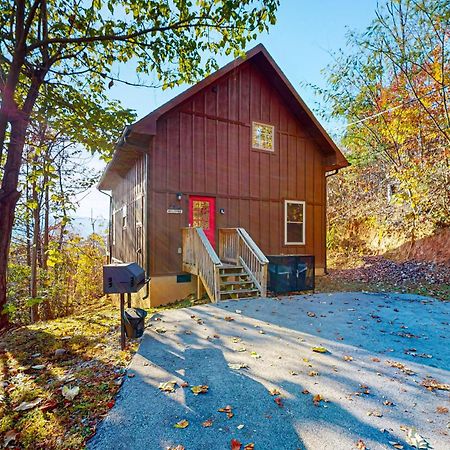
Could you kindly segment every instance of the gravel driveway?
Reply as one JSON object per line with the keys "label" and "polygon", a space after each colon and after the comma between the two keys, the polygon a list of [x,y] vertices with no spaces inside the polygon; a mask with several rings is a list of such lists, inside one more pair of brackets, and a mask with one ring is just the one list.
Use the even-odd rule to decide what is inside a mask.
{"label": "gravel driveway", "polygon": [[[365,448],[374,449],[413,448],[407,442],[407,432],[413,427],[436,450],[450,450],[449,402],[450,365],[449,329],[450,304],[419,296],[394,294],[336,293],[224,302],[176,310],[168,310],[151,318],[138,353],[134,358],[116,403],[88,446],[92,450],[131,449],[155,450],[173,448],[192,450],[230,450],[232,438],[245,445],[253,443],[256,450],[345,449]],[[163,392],[158,386],[166,381],[177,381],[173,392]],[[196,395],[189,388],[200,385],[208,386],[207,392]],[[176,424],[184,420],[188,422],[187,428],[174,428]],[[442,389],[425,388],[422,383],[432,386],[437,381]],[[230,406],[232,414],[217,411]]]}

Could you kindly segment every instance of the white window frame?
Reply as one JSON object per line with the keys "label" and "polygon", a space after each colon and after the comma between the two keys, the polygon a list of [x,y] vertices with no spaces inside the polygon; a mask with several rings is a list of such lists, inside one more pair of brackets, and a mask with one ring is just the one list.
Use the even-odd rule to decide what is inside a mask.
{"label": "white window frame", "polygon": [[[305,228],[306,220],[306,205],[305,201],[293,200],[285,200],[284,215],[284,245],[305,245],[306,238],[305,234],[306,226]],[[287,242],[287,231],[288,219],[287,221],[288,215],[287,216],[288,208],[288,203],[294,204],[298,204],[302,205],[303,209],[303,219],[302,226],[303,242]],[[301,223],[299,222],[289,222],[292,223]]]}

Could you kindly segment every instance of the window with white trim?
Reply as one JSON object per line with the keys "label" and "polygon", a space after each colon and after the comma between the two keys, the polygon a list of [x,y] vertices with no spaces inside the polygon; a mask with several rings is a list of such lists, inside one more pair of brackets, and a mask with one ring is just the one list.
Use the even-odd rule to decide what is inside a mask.
{"label": "window with white trim", "polygon": [[289,200],[285,200],[285,245],[305,245],[305,201]]}

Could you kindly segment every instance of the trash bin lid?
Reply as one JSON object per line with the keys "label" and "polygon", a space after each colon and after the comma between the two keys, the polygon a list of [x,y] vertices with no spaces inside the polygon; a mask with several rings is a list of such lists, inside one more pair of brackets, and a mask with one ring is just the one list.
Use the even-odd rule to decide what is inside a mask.
{"label": "trash bin lid", "polygon": [[126,317],[129,319],[141,319],[146,317],[148,312],[140,308],[127,308],[124,312]]}

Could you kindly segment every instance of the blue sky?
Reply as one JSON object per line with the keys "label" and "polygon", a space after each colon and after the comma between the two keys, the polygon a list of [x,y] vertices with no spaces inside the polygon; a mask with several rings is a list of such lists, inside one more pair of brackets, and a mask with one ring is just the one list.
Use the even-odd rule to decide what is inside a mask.
{"label": "blue sky", "polygon": [[[257,41],[249,44],[248,49],[259,43],[263,43],[277,63],[311,109],[314,110],[320,100],[305,84],[325,85],[321,70],[332,61],[332,53],[340,49],[346,49],[346,34],[348,29],[363,30],[367,27],[373,18],[377,0],[281,0],[277,24],[272,27],[269,34],[260,35]],[[124,106],[136,110],[138,117],[142,117],[186,88],[186,86],[164,91],[157,89],[134,87],[118,84],[110,90],[111,97],[121,100]],[[108,217],[109,198],[93,189],[80,202],[76,215],[84,217],[91,215],[91,209],[94,217],[101,216]],[[105,164],[93,158],[92,163],[93,168],[102,169]],[[229,62],[231,58],[218,56],[219,65]],[[131,72],[128,76],[126,67],[122,72],[122,77],[133,77]],[[324,123],[328,131],[333,133],[332,125]]]}

